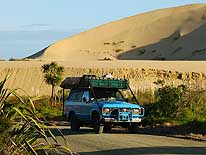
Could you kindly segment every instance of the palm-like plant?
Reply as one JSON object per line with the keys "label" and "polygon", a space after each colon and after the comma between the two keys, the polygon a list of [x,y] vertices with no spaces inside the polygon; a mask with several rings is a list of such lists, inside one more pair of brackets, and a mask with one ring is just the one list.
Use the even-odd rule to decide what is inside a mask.
{"label": "palm-like plant", "polygon": [[8,135],[8,130],[11,128],[12,124],[10,120],[11,120],[10,116],[9,115],[10,110],[11,112],[10,108],[11,109],[9,104],[6,104],[6,102],[8,98],[11,94],[12,93],[7,90],[9,89],[4,89],[4,86],[6,82],[7,78],[7,76],[4,80],[0,81],[0,134],[1,132],[0,139],[0,148],[2,148],[2,146],[6,141],[5,137],[9,136]]}
{"label": "palm-like plant", "polygon": [[56,62],[52,62],[49,64],[44,64],[42,67],[44,75],[45,82],[49,85],[51,85],[51,104],[53,105],[54,94],[55,90],[55,86],[59,85],[62,80],[63,77],[61,76],[63,76],[64,68],[63,66],[59,66]]}
{"label": "palm-like plant", "polygon": [[[0,154],[4,155],[20,155],[18,154],[24,155],[33,154],[37,155],[39,152],[47,154],[48,150],[64,150],[64,152],[68,154],[72,154],[71,150],[67,147],[63,146],[58,144],[57,140],[55,137],[46,125],[44,125],[44,121],[42,121],[37,117],[38,115],[32,100],[29,98],[24,99],[17,94],[15,90],[10,90],[4,87],[6,82],[8,78],[7,77],[2,81],[0,81]],[[11,104],[7,99],[13,95],[18,101],[18,105]],[[48,135],[52,138],[55,144],[50,143],[47,137]],[[66,146],[67,146],[67,143],[62,134],[61,134],[65,142]]]}

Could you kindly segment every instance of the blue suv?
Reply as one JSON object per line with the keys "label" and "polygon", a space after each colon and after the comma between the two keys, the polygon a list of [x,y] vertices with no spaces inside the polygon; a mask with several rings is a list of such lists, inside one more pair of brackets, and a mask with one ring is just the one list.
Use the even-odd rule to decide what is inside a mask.
{"label": "blue suv", "polygon": [[[64,102],[64,115],[67,120],[71,122],[71,130],[76,131],[80,130],[80,126],[89,125],[93,127],[95,132],[100,134],[104,131],[110,131],[113,127],[117,125],[119,126],[128,127],[130,132],[135,132],[135,131],[142,119],[144,115],[144,108],[138,104],[136,99],[131,89],[130,89],[128,80],[105,78],[100,78],[93,75],[85,75],[82,77],[77,77],[67,78],[62,82],[61,87],[64,89],[71,89],[69,95]],[[137,102],[134,104],[128,103],[128,99],[124,98],[122,91],[128,89],[133,96],[133,99]]]}

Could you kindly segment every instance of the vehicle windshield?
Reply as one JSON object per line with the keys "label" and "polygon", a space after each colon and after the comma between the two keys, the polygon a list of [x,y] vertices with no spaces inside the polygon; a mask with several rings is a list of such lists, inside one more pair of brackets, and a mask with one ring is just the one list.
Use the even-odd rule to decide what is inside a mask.
{"label": "vehicle windshield", "polygon": [[100,88],[99,88],[95,88],[93,89],[95,94],[95,95],[98,101],[99,100],[108,100],[121,101],[125,101],[125,100],[121,92],[117,89]]}

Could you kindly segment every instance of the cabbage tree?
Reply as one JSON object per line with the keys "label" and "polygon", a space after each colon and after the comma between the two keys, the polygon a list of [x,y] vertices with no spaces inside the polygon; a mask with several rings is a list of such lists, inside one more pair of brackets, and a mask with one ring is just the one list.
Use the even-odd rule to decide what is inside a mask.
{"label": "cabbage tree", "polygon": [[64,67],[63,66],[59,66],[56,62],[52,62],[48,64],[44,64],[42,67],[42,68],[44,75],[45,82],[49,85],[51,85],[51,104],[53,107],[54,94],[55,90],[55,86],[59,85],[61,82],[63,78]]}

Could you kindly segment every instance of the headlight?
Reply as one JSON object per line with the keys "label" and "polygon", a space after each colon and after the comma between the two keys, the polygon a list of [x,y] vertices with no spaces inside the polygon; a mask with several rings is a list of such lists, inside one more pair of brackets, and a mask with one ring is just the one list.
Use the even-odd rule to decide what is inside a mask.
{"label": "headlight", "polygon": [[136,114],[140,114],[141,113],[141,109],[133,109],[133,113]]}
{"label": "headlight", "polygon": [[109,108],[103,108],[102,110],[102,114],[103,113],[109,114],[111,111],[111,109]]}

